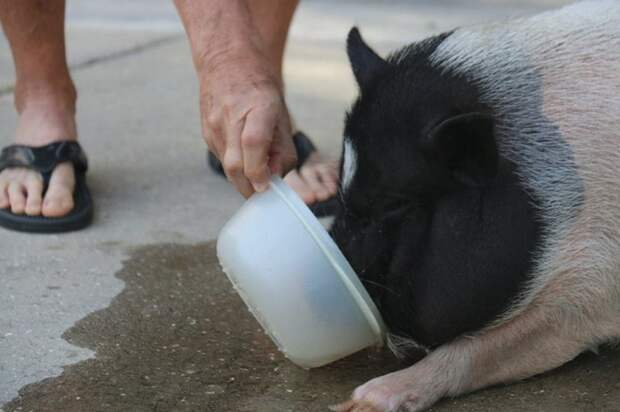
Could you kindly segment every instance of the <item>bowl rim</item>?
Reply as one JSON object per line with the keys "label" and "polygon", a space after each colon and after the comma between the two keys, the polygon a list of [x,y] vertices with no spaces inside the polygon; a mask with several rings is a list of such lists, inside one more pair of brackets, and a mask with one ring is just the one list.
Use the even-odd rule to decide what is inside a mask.
{"label": "bowl rim", "polygon": [[377,345],[384,345],[386,328],[379,311],[353,269],[324,227],[297,194],[278,176],[273,175],[270,180],[270,186],[291,210],[311,236],[337,273],[358,306],[366,318],[372,330],[378,339]]}

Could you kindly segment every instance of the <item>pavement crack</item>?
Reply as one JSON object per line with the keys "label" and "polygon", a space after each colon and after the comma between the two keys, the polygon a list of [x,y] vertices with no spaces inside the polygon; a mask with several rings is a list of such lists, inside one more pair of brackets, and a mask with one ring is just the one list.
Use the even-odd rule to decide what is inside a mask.
{"label": "pavement crack", "polygon": [[183,38],[183,35],[176,34],[157,38],[131,47],[88,59],[70,66],[71,70],[81,70],[95,65],[136,55],[148,50],[155,48],[174,42]]}
{"label": "pavement crack", "polygon": [[[70,65],[71,72],[78,71],[104,63],[129,57],[142,53],[148,50],[166,45],[182,39],[185,36],[181,34],[175,34],[156,38],[124,49],[123,49],[93,57]],[[0,85],[0,97],[13,93],[15,88],[15,84],[11,84],[7,85]]]}

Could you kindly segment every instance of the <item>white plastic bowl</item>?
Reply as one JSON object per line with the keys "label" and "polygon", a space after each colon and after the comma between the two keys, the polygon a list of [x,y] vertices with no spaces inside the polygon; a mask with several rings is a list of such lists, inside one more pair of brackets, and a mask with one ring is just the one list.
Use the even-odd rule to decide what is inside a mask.
{"label": "white plastic bowl", "polygon": [[348,262],[321,224],[298,196],[279,177],[273,177],[267,191],[253,195],[222,229],[218,238],[217,251],[221,265],[235,288],[250,310],[281,351],[294,363],[305,368],[319,367],[370,346],[383,344],[385,328],[379,312]]}

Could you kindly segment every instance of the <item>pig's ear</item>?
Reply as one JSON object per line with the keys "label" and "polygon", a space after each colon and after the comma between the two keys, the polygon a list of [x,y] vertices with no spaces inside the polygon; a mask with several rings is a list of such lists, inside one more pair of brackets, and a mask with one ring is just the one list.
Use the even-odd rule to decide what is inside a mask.
{"label": "pig's ear", "polygon": [[462,183],[473,186],[483,186],[489,183],[496,176],[498,168],[498,151],[494,133],[494,125],[492,117],[486,113],[474,112],[459,115],[449,118],[433,128],[428,137],[427,142],[435,156],[447,167],[454,178]]}
{"label": "pig's ear", "polygon": [[357,27],[353,27],[348,34],[347,43],[347,52],[352,68],[353,73],[360,87],[365,86],[385,67],[389,64],[384,60],[365,43]]}

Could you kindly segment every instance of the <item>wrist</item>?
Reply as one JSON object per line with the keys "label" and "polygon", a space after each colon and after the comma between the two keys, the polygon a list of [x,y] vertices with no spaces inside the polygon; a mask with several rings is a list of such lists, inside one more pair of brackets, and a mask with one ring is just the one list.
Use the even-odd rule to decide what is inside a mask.
{"label": "wrist", "polygon": [[260,61],[260,55],[257,51],[255,46],[249,40],[238,37],[234,38],[229,38],[218,41],[210,42],[210,45],[193,56],[196,68],[199,73],[205,73],[218,71],[222,67],[227,68],[233,65],[237,65],[243,62],[248,63],[256,62]]}
{"label": "wrist", "polygon": [[268,84],[278,88],[282,88],[281,82],[275,70],[268,59],[255,48],[244,43],[239,45],[231,44],[230,47],[219,49],[213,49],[209,52],[202,55],[196,66],[198,78],[202,86],[207,87],[214,82],[221,82],[228,83],[233,79],[237,79],[232,83],[243,84],[248,84],[248,82],[256,86]]}
{"label": "wrist", "polygon": [[197,71],[210,70],[226,61],[239,60],[244,54],[248,55],[255,54],[261,49],[260,34],[254,25],[248,4],[249,0],[204,0],[200,1],[188,0],[174,0],[179,12],[187,33],[191,48],[193,61]]}

